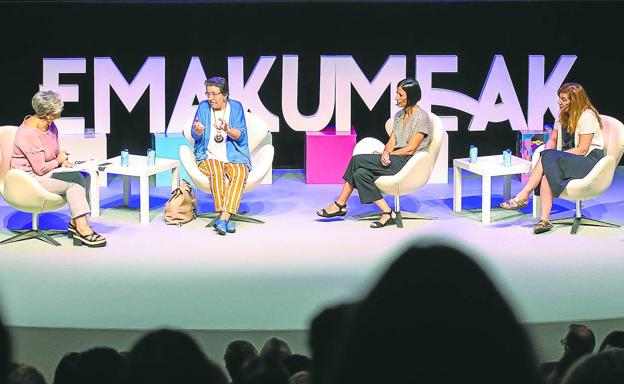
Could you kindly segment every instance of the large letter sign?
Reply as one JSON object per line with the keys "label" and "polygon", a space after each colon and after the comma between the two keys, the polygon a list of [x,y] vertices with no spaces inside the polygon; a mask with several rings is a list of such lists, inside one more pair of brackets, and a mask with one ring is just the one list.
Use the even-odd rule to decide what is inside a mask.
{"label": "large letter sign", "polygon": [[543,126],[543,119],[545,112],[549,109],[554,116],[557,116],[559,109],[557,102],[558,98],[556,93],[558,89],[563,83],[565,79],[576,59],[575,55],[564,55],[560,57],[545,83],[544,84],[545,64],[545,59],[543,55],[530,55],[529,60],[528,106],[528,127],[533,130],[540,130]]}
{"label": "large letter sign", "polygon": [[[86,62],[85,58],[43,58],[43,84],[40,85],[40,90],[52,90],[59,93],[64,103],[79,101],[79,89],[78,85],[72,84],[59,84],[59,75],[62,73],[75,73],[82,74],[86,73]],[[62,117],[57,122],[60,133],[67,134],[83,134],[85,129],[85,122],[84,117]]]}
{"label": "large letter sign", "polygon": [[287,124],[295,131],[320,131],[328,124],[333,115],[335,100],[335,57],[331,56],[321,56],[320,73],[319,106],[315,114],[308,116],[303,116],[299,111],[297,103],[298,99],[298,56],[294,55],[283,55],[282,98],[282,111]]}
{"label": "large letter sign", "polygon": [[110,133],[110,88],[114,90],[128,111],[131,112],[143,93],[149,88],[149,111],[150,116],[149,131],[153,133],[161,133],[165,131],[165,57],[148,57],[132,81],[128,83],[110,57],[95,57],[94,62],[94,103],[95,131],[99,133]]}
{"label": "large letter sign", "polygon": [[261,117],[267,124],[268,129],[273,132],[279,132],[279,118],[268,110],[264,105],[260,99],[258,93],[270,70],[276,59],[276,56],[262,56],[258,61],[247,81],[245,83],[244,74],[244,63],[242,57],[228,57],[228,80],[231,97],[241,102],[246,110],[248,109],[253,113]]}
{"label": "large letter sign", "polygon": [[178,133],[182,132],[185,124],[191,124],[191,121],[195,115],[197,108],[193,103],[195,99],[200,100],[205,100],[205,89],[204,84],[206,77],[203,67],[198,57],[192,57],[190,62],[179,93],[175,105],[174,109],[167,128],[167,133]]}
{"label": "large letter sign", "polygon": [[406,57],[401,55],[388,56],[386,61],[370,83],[366,76],[355,61],[352,56],[336,56],[336,132],[349,133],[351,128],[351,84],[362,98],[369,110],[372,110],[375,105],[388,87],[391,89],[390,96],[391,114],[393,115],[398,109],[395,105],[394,99],[396,86],[399,81],[406,77]]}
{"label": "large letter sign", "polygon": [[[458,74],[458,57],[454,55],[416,55],[415,76],[422,88],[422,98],[419,105],[427,111],[434,106],[441,106],[463,111],[473,116],[467,128],[471,131],[484,131],[489,123],[508,121],[513,130],[542,129],[544,114],[549,110],[555,116],[558,112],[556,91],[565,80],[577,58],[574,54],[561,56],[545,81],[545,57],[540,55],[530,55],[528,59],[528,98],[526,119],[503,55],[495,55],[478,99],[454,90],[433,87],[433,74],[438,73]],[[314,114],[306,116],[299,111],[299,56],[285,54],[282,58],[281,111],[288,126],[295,131],[318,131],[325,128],[335,114],[336,132],[344,135],[351,130],[351,96],[353,88],[371,111],[389,87],[390,117],[398,110],[394,101],[394,90],[398,82],[406,76],[406,55],[389,55],[372,80],[368,79],[352,56],[320,56],[318,107]],[[110,57],[95,57],[94,62],[94,106],[95,130],[99,133],[110,133],[110,89],[114,90],[129,113],[149,88],[149,132],[156,133],[165,132],[165,57],[148,57],[132,81],[128,82]],[[249,77],[245,80],[244,57],[228,57],[228,75],[231,96],[241,101],[247,109],[263,118],[272,132],[279,132],[279,117],[267,108],[258,94],[275,63],[276,56],[260,56]],[[204,83],[206,75],[199,58],[192,56],[177,98],[167,129],[171,133],[180,133],[196,111],[195,100],[204,100]],[[58,91],[65,102],[79,102],[79,87],[74,84],[59,84],[59,75],[63,73],[86,73],[85,58],[44,58],[43,63],[43,83],[40,88]],[[65,117],[58,123],[62,133],[83,133],[85,124],[83,117]],[[456,116],[440,116],[447,131],[458,131],[458,121]]]}

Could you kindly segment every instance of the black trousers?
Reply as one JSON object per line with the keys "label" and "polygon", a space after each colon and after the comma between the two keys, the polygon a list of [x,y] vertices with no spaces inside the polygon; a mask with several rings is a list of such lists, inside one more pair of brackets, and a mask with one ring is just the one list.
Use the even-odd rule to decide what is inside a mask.
{"label": "black trousers", "polygon": [[400,171],[407,162],[411,156],[390,156],[391,161],[388,166],[381,165],[381,154],[360,154],[352,157],[343,177],[344,180],[358,190],[359,197],[362,204],[368,204],[383,198],[382,194],[374,183],[378,177],[388,175],[394,175]]}

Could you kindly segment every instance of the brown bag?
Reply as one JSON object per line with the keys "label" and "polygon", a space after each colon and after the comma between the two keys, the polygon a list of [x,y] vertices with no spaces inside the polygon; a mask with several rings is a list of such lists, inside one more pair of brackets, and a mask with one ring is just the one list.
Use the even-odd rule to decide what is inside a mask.
{"label": "brown bag", "polygon": [[196,218],[197,208],[197,202],[195,193],[192,187],[186,180],[182,180],[180,187],[171,192],[171,195],[169,199],[165,204],[163,218],[165,223],[169,225],[176,225],[180,226]]}

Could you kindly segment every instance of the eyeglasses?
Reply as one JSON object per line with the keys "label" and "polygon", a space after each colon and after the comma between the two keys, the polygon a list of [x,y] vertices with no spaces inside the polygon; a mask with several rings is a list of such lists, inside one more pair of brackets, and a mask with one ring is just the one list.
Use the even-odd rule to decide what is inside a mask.
{"label": "eyeglasses", "polygon": [[222,94],[222,92],[215,93],[207,92],[205,94],[208,98],[211,97],[215,97]]}

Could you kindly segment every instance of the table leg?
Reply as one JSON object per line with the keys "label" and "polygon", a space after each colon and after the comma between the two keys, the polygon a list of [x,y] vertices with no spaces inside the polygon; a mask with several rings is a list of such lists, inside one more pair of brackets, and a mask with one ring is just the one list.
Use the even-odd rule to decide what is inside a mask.
{"label": "table leg", "polygon": [[125,207],[129,206],[129,198],[131,194],[131,183],[130,176],[124,175],[122,176],[123,184],[123,197],[124,205]]}
{"label": "table leg", "polygon": [[180,177],[179,166],[172,169],[172,177],[171,179],[172,191],[178,188],[179,188],[180,182]]}
{"label": "table leg", "polygon": [[149,176],[140,176],[140,224],[148,224],[149,222]]}
{"label": "table leg", "polygon": [[453,204],[453,208],[455,212],[461,212],[462,206],[462,169],[454,165],[454,187]]}
{"label": "table leg", "polygon": [[91,217],[100,217],[100,199],[99,192],[100,184],[99,175],[98,171],[92,171],[90,170],[85,172],[89,173],[88,174],[90,179],[89,182],[89,200],[91,212]]}
{"label": "table leg", "polygon": [[482,224],[490,224],[491,210],[491,176],[482,176]]}
{"label": "table leg", "polygon": [[508,201],[511,197],[511,175],[505,175],[504,178],[504,184],[503,197],[503,201]]}

